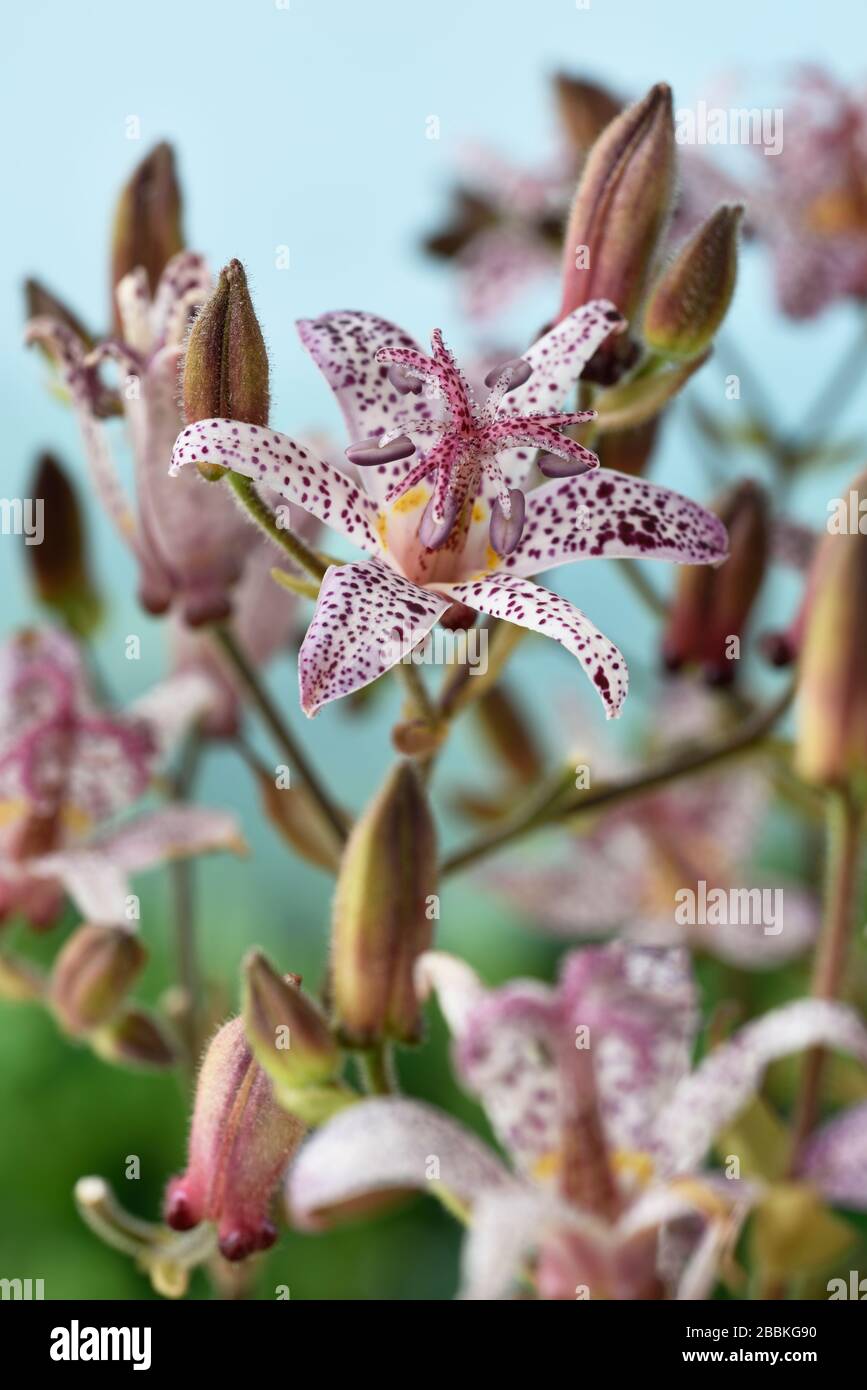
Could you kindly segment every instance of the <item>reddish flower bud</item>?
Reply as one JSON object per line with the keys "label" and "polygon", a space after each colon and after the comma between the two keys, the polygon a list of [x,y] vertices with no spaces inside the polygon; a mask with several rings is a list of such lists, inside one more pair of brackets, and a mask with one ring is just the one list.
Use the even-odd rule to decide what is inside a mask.
{"label": "reddish flower bud", "polygon": [[712,508],[728,528],[730,546],[728,559],[717,569],[707,566],[687,566],[680,571],[676,593],[663,643],[663,656],[668,669],[675,670],[689,662],[701,663],[708,680],[714,684],[727,684],[734,679],[740,642],[766,571],[769,545],[769,519],[766,495],[756,483],[746,479],[730,491]]}
{"label": "reddish flower bud", "polygon": [[352,1046],[368,1046],[385,1036],[405,1041],[417,1040],[421,1024],[420,1009],[413,981],[414,961],[431,943],[436,912],[431,908],[436,886],[435,831],[423,784],[411,763],[401,762],[355,825],[345,849],[334,900],[332,948],[332,985],[336,1020],[342,1034]]}
{"label": "reddish flower bud", "polygon": [[808,781],[822,785],[841,785],[867,770],[867,644],[864,639],[863,621],[867,596],[867,535],[861,533],[859,523],[867,509],[867,473],[862,473],[849,489],[847,518],[829,521],[829,533],[821,540],[810,574],[799,663],[796,749],[795,764],[800,775]]}
{"label": "reddish flower bud", "polygon": [[121,328],[113,290],[129,272],[141,267],[145,270],[151,295],[155,292],[161,274],[168,262],[184,245],[181,223],[181,194],[176,175],[173,149],[165,142],[157,145],[135,169],[121,193],[116,209],[113,233],[111,283],[116,327]]}
{"label": "reddish flower bud", "polygon": [[126,928],[90,925],[82,925],[68,939],[58,956],[51,975],[49,994],[53,1011],[64,1028],[73,1035],[84,1035],[113,1017],[144,967],[147,956],[141,941]]}
{"label": "reddish flower bud", "polygon": [[77,495],[71,479],[58,460],[48,453],[40,457],[29,494],[42,502],[44,535],[40,544],[24,546],[34,585],[40,600],[58,616],[73,634],[88,637],[97,625],[102,609],[100,598],[88,570],[84,522]]}
{"label": "reddish flower bud", "polygon": [[[643,100],[628,108],[608,125],[590,152],[577,189],[565,240],[563,294],[559,315],[560,320],[581,305],[597,298],[610,299],[627,319],[633,319],[642,301],[672,203],[675,177],[675,146],[670,88],[657,83]],[[637,345],[625,334],[618,334],[603,344],[583,373],[584,379],[612,385],[635,359]]]}
{"label": "reddish flower bud", "polygon": [[254,1059],[245,1036],[243,1019],[238,1017],[224,1025],[209,1044],[199,1075],[190,1137],[187,1172],[170,1180],[165,1201],[165,1220],[174,1230],[188,1230],[207,1219],[217,1224],[219,1247],[225,1259],[240,1260],[273,1244],[277,1233],[269,1214],[271,1199],[287,1163],[303,1135],[302,1123],[277,1105],[269,1078]]}
{"label": "reddish flower bud", "polygon": [[555,98],[561,125],[566,135],[569,147],[579,159],[583,157],[609,124],[620,114],[622,103],[607,89],[595,83],[560,73],[554,77]]}

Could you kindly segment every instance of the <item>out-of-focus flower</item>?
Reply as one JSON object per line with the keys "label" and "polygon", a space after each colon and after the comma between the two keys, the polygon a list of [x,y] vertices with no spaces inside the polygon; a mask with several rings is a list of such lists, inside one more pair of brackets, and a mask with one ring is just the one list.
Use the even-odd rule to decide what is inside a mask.
{"label": "out-of-focus flower", "polygon": [[[681,781],[610,810],[602,823],[579,835],[563,834],[553,855],[535,860],[504,855],[485,874],[487,883],[533,924],[558,937],[580,940],[618,935],[647,946],[688,945],[691,949],[749,969],[770,969],[804,953],[816,937],[821,915],[817,898],[796,882],[781,876],[770,886],[750,866],[769,802],[769,777],[761,767],[753,766]],[[677,689],[667,695],[666,710],[681,746],[706,739],[712,726],[711,697]],[[630,770],[627,765],[596,748],[588,764],[595,782]],[[575,751],[576,760],[584,764],[587,752]],[[586,747],[582,730],[578,750]],[[772,907],[766,921],[765,901]]]}
{"label": "out-of-focus flower", "polygon": [[[503,558],[489,544],[489,531],[502,484],[514,501],[533,472],[532,450],[512,443],[526,434],[526,418],[566,446],[556,429],[556,409],[573,390],[585,363],[615,324],[610,306],[595,304],[574,312],[499,375],[496,396],[520,373],[522,380],[500,400],[493,423],[498,432],[497,475],[491,477],[472,459],[475,482],[443,543],[432,549],[420,534],[433,489],[421,479],[405,493],[401,487],[413,463],[414,439],[443,434],[444,407],[450,407],[444,440],[451,441],[461,407],[457,398],[442,398],[452,376],[445,373],[435,398],[415,393],[398,354],[427,362],[411,339],[388,321],[357,312],[332,313],[300,324],[301,337],[337,395],[353,439],[367,439],[359,483],[339,472],[288,436],[239,422],[213,418],[187,427],[177,439],[172,468],[203,461],[229,467],[279,492],[366,550],[371,559],[328,568],[298,662],[302,708],[312,716],[326,703],[370,683],[418,644],[456,603],[554,637],[578,658],[612,716],[618,714],[628,687],[623,656],[572,604],[532,583],[528,576],[577,559],[605,556],[661,558],[681,563],[719,563],[725,555],[725,529],[710,513],[670,490],[611,472],[554,479],[527,494],[520,542]],[[428,472],[436,473],[442,461],[433,449],[426,457]],[[383,462],[377,464],[375,450],[383,439]]]}
{"label": "out-of-focus flower", "polygon": [[75,488],[63,465],[52,454],[43,454],[39,460],[29,494],[42,503],[44,533],[40,544],[24,547],[36,592],[41,602],[55,614],[71,632],[81,637],[88,637],[97,625],[102,611],[101,599],[89,572],[84,522]]}
{"label": "out-of-focus flower", "polygon": [[[46,316],[31,320],[27,328],[27,341],[48,344],[57,358],[78,419],[94,486],[107,512],[138,560],[141,602],[147,610],[158,614],[172,607],[192,626],[227,616],[231,606],[231,591],[240,578],[247,555],[264,542],[223,489],[214,488],[192,473],[184,479],[182,492],[170,486],[166,471],[173,441],[184,420],[178,408],[179,376],[190,315],[208,299],[212,284],[202,257],[183,251],[169,262],[152,297],[144,267],[129,272],[116,287],[122,337],[99,343],[92,351],[67,323]],[[96,408],[102,389],[98,370],[105,360],[114,360],[121,374],[119,396],[128,425],[134,460],[136,510],[130,510],[114,461],[108,434]]]}
{"label": "out-of-focus flower", "polygon": [[793,102],[786,105],[784,146],[774,157],[761,157],[762,181],[749,195],[750,211],[758,236],[769,244],[775,263],[777,295],[782,311],[794,318],[811,318],[836,300],[847,298],[863,301],[867,295],[867,108],[863,92],[851,91],[823,71],[810,68],[801,74]]}
{"label": "out-of-focus flower", "polygon": [[272,1245],[278,1233],[270,1217],[271,1199],[288,1161],[303,1133],[303,1124],[276,1103],[270,1079],[255,1060],[245,1037],[243,1018],[234,1018],[217,1031],[206,1052],[198,1078],[186,1172],[170,1181],[165,1200],[165,1220],[174,1231],[188,1231],[206,1221],[216,1224],[220,1253],[235,1262]]}
{"label": "out-of-focus flower", "polygon": [[712,508],[726,526],[729,538],[729,557],[716,571],[708,568],[685,570],[680,574],[663,640],[663,658],[668,670],[678,670],[688,663],[699,663],[707,682],[716,685],[728,685],[735,679],[741,654],[740,645],[755,601],[761,589],[768,563],[770,543],[770,521],[767,497],[761,487],[751,480],[742,480],[727,492]]}
{"label": "out-of-focus flower", "polygon": [[181,675],[158,686],[120,715],[103,711],[93,698],[81,659],[69,638],[52,632],[26,632],[8,642],[0,659],[0,922],[18,913],[38,927],[50,926],[59,914],[66,890],[91,925],[128,922],[128,875],[177,857],[240,846],[240,835],[234,819],[226,813],[195,806],[171,806],[111,827],[110,820],[142,795],[183,731],[210,707],[211,687],[201,676]]}
{"label": "out-of-focus flower", "polygon": [[[825,785],[843,785],[867,770],[867,656],[863,628],[867,588],[867,538],[847,523],[823,536],[814,559],[798,624],[802,633],[798,671],[796,767],[805,780]],[[867,472],[854,481],[846,495],[848,509],[860,518],[867,499]]]}
{"label": "out-of-focus flower", "polygon": [[728,1266],[740,1226],[761,1189],[703,1168],[714,1138],[729,1127],[756,1095],[769,1062],[818,1042],[843,1049],[867,1062],[867,1032],[850,1009],[821,1001],[799,1001],[773,1011],[743,1029],[690,1070],[699,1017],[696,996],[684,954],[614,946],[578,951],[567,958],[557,988],[521,980],[489,992],[465,964],[448,956],[429,954],[419,964],[420,983],[436,990],[455,1039],[455,1066],[466,1087],[479,1098],[512,1169],[455,1121],[423,1103],[379,1098],[348,1109],[315,1134],[300,1152],[289,1176],[288,1205],[297,1224],[314,1230],[364,1199],[366,1207],[411,1188],[441,1193],[447,1204],[464,1212],[470,1225],[463,1258],[463,1298],[510,1298],[521,1278],[543,1299],[705,1297]]}

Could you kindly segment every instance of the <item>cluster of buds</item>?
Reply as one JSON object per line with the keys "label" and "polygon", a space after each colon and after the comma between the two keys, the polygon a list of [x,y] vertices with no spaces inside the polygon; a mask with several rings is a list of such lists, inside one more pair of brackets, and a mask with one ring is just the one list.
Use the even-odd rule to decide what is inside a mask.
{"label": "cluster of buds", "polygon": [[661,270],[677,183],[676,152],[670,88],[661,82],[641,100],[618,114],[599,136],[586,161],[573,204],[565,240],[562,299],[557,319],[562,320],[579,305],[599,297],[612,301],[631,325],[629,334],[614,334],[598,349],[583,378],[604,389],[595,401],[599,414],[596,428],[603,434],[634,429],[653,420],[703,362],[731,301],[736,278],[738,233],[743,208],[724,204],[700,224]]}
{"label": "cluster of buds", "polygon": [[76,929],[56,958],[46,989],[47,1000],[57,1021],[68,1035],[88,1042],[101,1057],[113,1063],[158,1068],[170,1067],[177,1061],[177,1049],[153,1014],[139,1006],[128,1002],[128,996],[146,964],[147,953],[139,938],[127,927],[85,924]]}

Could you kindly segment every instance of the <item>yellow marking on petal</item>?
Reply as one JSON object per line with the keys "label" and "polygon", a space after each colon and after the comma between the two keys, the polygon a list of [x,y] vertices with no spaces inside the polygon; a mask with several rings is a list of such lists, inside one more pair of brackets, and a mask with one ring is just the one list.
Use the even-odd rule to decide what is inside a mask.
{"label": "yellow marking on petal", "polygon": [[384,550],[388,550],[387,535],[387,518],[384,512],[379,512],[376,517],[375,525],[379,538],[381,544]]}
{"label": "yellow marking on petal", "polygon": [[647,1186],[654,1176],[655,1166],[651,1155],[643,1151],[619,1150],[612,1155],[612,1165],[616,1174],[634,1177],[641,1186]]}
{"label": "yellow marking on petal", "polygon": [[867,226],[867,202],[862,189],[843,187],[821,195],[807,208],[806,221],[810,229],[824,236],[831,236],[863,232]]}
{"label": "yellow marking on petal", "polygon": [[472,520],[474,523],[484,521],[486,514],[485,509],[481,501],[477,500],[474,504],[472,512]]}
{"label": "yellow marking on petal", "polygon": [[92,818],[84,809],[68,804],[62,808],[61,818],[63,827],[74,835],[86,835],[92,827]]}
{"label": "yellow marking on petal", "polygon": [[562,1161],[562,1156],[559,1151],[554,1150],[539,1156],[533,1163],[531,1170],[535,1179],[541,1182],[552,1181],[558,1176]]}
{"label": "yellow marking on petal", "polygon": [[27,813],[29,808],[27,803],[21,799],[0,802],[0,828],[13,823]]}
{"label": "yellow marking on petal", "polygon": [[428,497],[428,489],[422,485],[418,485],[407,492],[393,503],[392,510],[397,514],[402,514],[414,510],[425,503]]}
{"label": "yellow marking on petal", "polygon": [[712,1218],[719,1219],[727,1217],[731,1210],[731,1203],[726,1201],[714,1190],[697,1179],[683,1178],[673,1180],[669,1185],[670,1189],[683,1197],[699,1211]]}
{"label": "yellow marking on petal", "polygon": [[486,550],[486,567],[487,571],[496,569],[501,562],[501,558],[489,544]]}

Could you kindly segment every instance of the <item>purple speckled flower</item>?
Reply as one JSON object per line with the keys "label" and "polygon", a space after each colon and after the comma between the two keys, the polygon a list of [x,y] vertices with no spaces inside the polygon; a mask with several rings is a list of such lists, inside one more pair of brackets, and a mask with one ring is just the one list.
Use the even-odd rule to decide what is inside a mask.
{"label": "purple speckled flower", "polygon": [[[315,1230],[364,1199],[367,1206],[407,1188],[438,1191],[470,1224],[463,1259],[463,1297],[488,1300],[512,1296],[522,1271],[541,1298],[707,1298],[761,1184],[726,1178],[703,1167],[714,1137],[732,1125],[762,1084],[765,1069],[775,1059],[821,1042],[867,1060],[867,1030],[850,1009],[807,999],[770,1011],[690,1068],[699,1021],[697,997],[685,954],[616,945],[575,952],[567,958],[557,987],[517,980],[497,990],[485,989],[470,967],[453,957],[434,952],[420,958],[417,975],[422,993],[435,989],[453,1035],[456,1069],[467,1089],[481,1101],[510,1167],[448,1116],[413,1100],[381,1098],[350,1107],[314,1135],[299,1153],[287,1185],[290,1211],[298,1225]],[[853,1205],[867,1207],[867,1184],[839,1165],[845,1139],[856,1130],[862,1149],[867,1126],[857,1112],[806,1151],[803,1174],[821,1192],[843,1191]]]}
{"label": "purple speckled flower", "polygon": [[[522,355],[530,375],[512,365],[495,382],[489,422],[466,417],[467,399],[458,393],[451,364],[435,362],[437,394],[415,393],[408,366],[428,373],[430,362],[406,333],[383,319],[359,312],[338,312],[300,323],[300,336],[337,396],[353,441],[366,441],[358,480],[322,461],[301,443],[269,429],[225,419],[205,419],[187,427],[178,437],[172,457],[173,473],[196,461],[226,466],[279,492],[366,551],[369,559],[328,568],[299,658],[301,702],[307,715],[376,679],[429,633],[455,603],[553,637],[576,657],[597,689],[609,717],[618,715],[627,691],[627,669],[621,652],[570,602],[532,582],[530,576],[565,563],[596,557],[650,557],[682,563],[721,563],[726,551],[725,529],[711,513],[669,489],[608,470],[552,480],[526,491],[535,471],[534,448],[520,442],[530,429],[569,453],[569,442],[549,422],[574,389],[586,362],[612,329],[612,305],[600,302],[576,310]],[[506,493],[523,512],[520,539],[507,535],[509,554],[501,557],[490,544],[491,523]],[[480,427],[498,432],[496,468],[465,447]],[[444,536],[431,536],[424,519],[440,481]],[[414,440],[426,441],[433,430],[438,439],[430,453],[414,461]],[[383,463],[370,465],[371,441],[383,441]],[[495,540],[511,523],[504,514],[495,525]],[[410,469],[420,480],[404,487]],[[568,463],[583,467],[583,456]]]}

